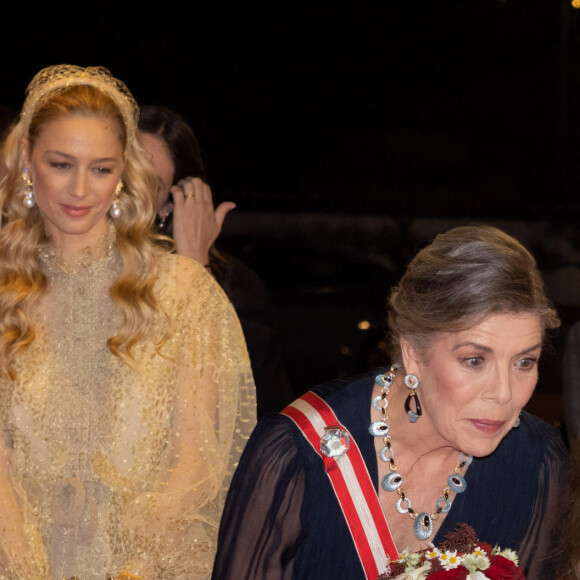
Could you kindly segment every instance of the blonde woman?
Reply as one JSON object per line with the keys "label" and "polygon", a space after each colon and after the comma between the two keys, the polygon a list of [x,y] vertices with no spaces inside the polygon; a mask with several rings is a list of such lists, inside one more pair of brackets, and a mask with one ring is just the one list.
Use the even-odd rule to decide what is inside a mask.
{"label": "blonde woman", "polygon": [[8,171],[0,185],[1,224],[0,237],[0,416],[4,436],[0,440],[0,578],[39,580],[77,577],[81,580],[114,578],[175,579],[207,578],[211,573],[216,529],[232,470],[255,420],[254,385],[242,333],[233,309],[216,283],[197,262],[161,251],[150,232],[154,214],[152,202],[158,184],[137,141],[138,108],[127,88],[103,69],[63,66],[45,68],[31,81],[20,118],[5,142],[4,159]]}

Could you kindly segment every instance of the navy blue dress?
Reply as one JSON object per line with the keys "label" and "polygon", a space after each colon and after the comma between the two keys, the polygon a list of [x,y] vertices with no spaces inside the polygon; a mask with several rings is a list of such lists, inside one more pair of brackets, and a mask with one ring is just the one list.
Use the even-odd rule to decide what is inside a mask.
{"label": "navy blue dress", "polygon": [[[246,447],[230,488],[221,524],[213,580],[240,579],[317,579],[364,579],[364,574],[343,516],[321,461],[291,420],[283,415],[270,415],[260,421]],[[567,477],[568,455],[558,430],[524,412],[520,427],[512,430],[490,456],[474,460],[466,474],[468,493],[457,495],[433,542],[437,545],[458,523],[465,522],[472,526],[481,541],[518,551],[527,580],[555,578],[559,543],[557,523]],[[342,424],[347,427],[358,443],[373,482],[378,491],[378,471],[374,439],[368,432],[370,403],[375,374],[357,379],[332,381],[312,389],[329,403]]]}

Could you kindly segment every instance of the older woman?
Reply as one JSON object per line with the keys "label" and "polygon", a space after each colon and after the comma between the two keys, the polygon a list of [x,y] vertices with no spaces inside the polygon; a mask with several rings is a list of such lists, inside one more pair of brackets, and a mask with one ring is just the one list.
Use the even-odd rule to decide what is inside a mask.
{"label": "older woman", "polygon": [[481,541],[517,550],[528,580],[554,578],[557,507],[567,468],[567,455],[558,431],[523,411],[536,385],[545,330],[557,327],[560,321],[546,299],[534,259],[515,239],[490,226],[456,228],[438,237],[415,257],[388,301],[393,367],[379,375],[322,384],[279,414],[262,420],[252,435],[233,480],[221,525],[213,579],[375,578],[403,550],[417,551],[441,540],[460,523],[470,524]]}
{"label": "older woman", "polygon": [[218,286],[199,263],[161,250],[151,233],[157,180],[137,138],[138,109],[127,88],[103,69],[62,66],[45,68],[31,82],[20,118],[8,137],[3,151],[8,173],[0,184],[2,227],[0,234],[0,444],[0,578],[14,580],[142,578],[149,580],[207,578],[211,572],[218,523],[229,479],[252,425],[255,413],[252,376],[241,330],[233,309]]}

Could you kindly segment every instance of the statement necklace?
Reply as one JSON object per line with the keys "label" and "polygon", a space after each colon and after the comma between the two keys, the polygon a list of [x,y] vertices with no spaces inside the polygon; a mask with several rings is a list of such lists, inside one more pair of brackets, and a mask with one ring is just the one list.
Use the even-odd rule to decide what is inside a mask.
{"label": "statement necklace", "polygon": [[464,467],[469,466],[473,457],[460,452],[458,463],[448,478],[447,485],[443,488],[442,495],[435,503],[435,508],[430,514],[426,512],[418,513],[413,509],[410,499],[406,496],[403,486],[403,477],[397,471],[389,430],[387,409],[388,405],[388,397],[395,375],[395,371],[401,366],[395,363],[388,373],[376,377],[376,382],[381,388],[381,394],[373,399],[373,407],[381,413],[380,419],[371,423],[368,430],[374,437],[382,437],[384,445],[379,454],[381,461],[386,462],[391,472],[383,477],[381,481],[381,487],[386,491],[396,491],[399,497],[396,502],[397,513],[408,514],[414,522],[414,536],[421,541],[427,540],[433,533],[433,521],[438,519],[440,513],[446,513],[450,510],[452,503],[449,497],[450,491],[457,493],[463,493],[467,488],[465,478],[460,474]]}

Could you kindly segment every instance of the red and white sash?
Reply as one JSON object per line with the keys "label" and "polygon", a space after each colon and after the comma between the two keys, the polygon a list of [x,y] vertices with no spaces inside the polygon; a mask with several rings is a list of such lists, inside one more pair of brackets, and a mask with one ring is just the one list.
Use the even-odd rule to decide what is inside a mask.
{"label": "red and white sash", "polygon": [[357,444],[349,432],[350,446],[347,452],[335,458],[328,457],[321,452],[321,438],[325,433],[325,427],[336,427],[348,432],[339,422],[331,407],[322,399],[312,392],[308,392],[284,409],[281,413],[292,419],[311,445],[314,450],[321,458],[345,518],[367,579],[374,580],[387,569],[388,557],[393,561],[398,560],[398,554],[367,468]]}

